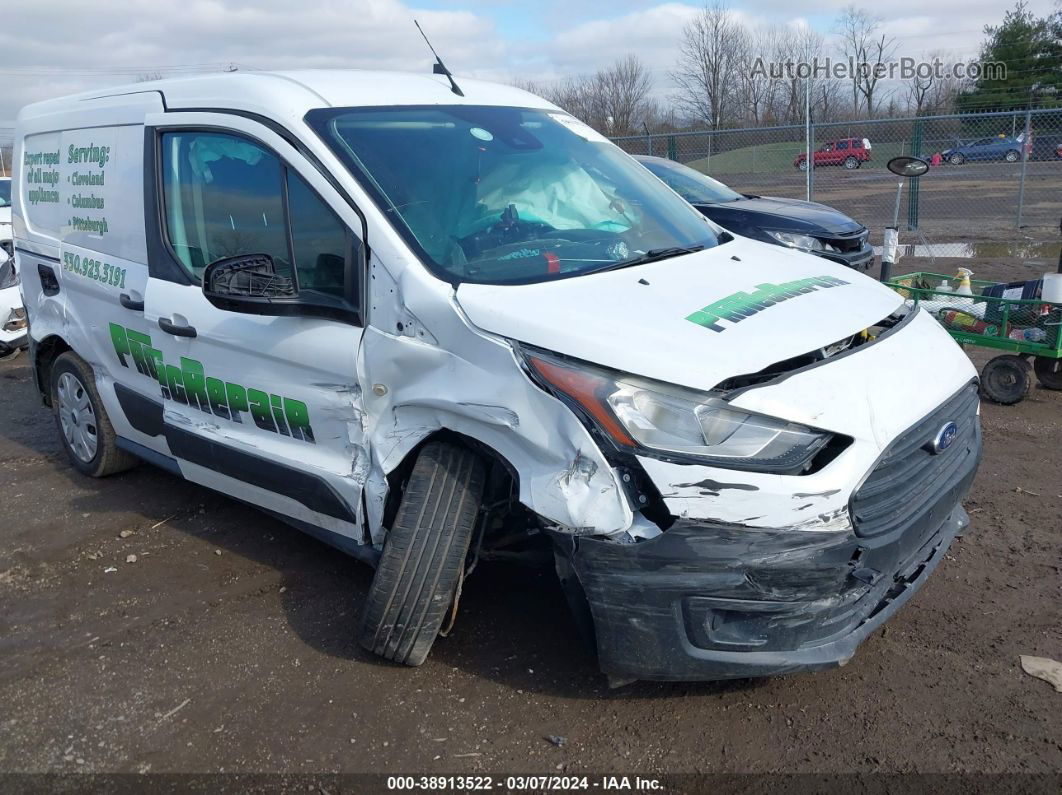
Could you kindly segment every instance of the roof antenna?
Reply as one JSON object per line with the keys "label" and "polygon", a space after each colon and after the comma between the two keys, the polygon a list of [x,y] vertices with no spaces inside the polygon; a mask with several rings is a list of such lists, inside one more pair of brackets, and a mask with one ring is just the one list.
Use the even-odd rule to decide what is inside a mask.
{"label": "roof antenna", "polygon": [[465,96],[463,92],[457,84],[452,74],[442,61],[434,49],[420,25],[418,21],[414,19],[414,23],[418,29],[432,53],[436,57],[436,62],[433,66],[433,74],[441,74],[446,76],[450,83],[452,92],[459,96]]}

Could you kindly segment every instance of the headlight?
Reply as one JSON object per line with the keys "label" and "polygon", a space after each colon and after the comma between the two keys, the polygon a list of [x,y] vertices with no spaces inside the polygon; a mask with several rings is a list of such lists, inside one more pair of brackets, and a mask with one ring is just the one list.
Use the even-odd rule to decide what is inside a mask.
{"label": "headlight", "polygon": [[821,251],[833,248],[812,236],[792,232],[780,231],[766,230],[768,235],[781,244],[804,251]]}
{"label": "headlight", "polygon": [[833,435],[808,427],[736,408],[715,396],[566,360],[536,350],[519,349],[532,371],[552,393],[582,413],[620,448],[726,468],[785,474],[799,474],[806,471],[814,456],[828,444]]}

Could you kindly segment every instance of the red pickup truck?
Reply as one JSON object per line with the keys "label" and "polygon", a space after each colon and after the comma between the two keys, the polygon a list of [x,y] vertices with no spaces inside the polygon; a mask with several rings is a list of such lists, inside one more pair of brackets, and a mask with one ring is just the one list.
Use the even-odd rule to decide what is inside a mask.
{"label": "red pickup truck", "polygon": [[[853,170],[859,168],[863,162],[871,160],[871,142],[865,138],[848,138],[825,143],[822,147],[813,153],[815,167],[843,165],[844,169]],[[807,170],[806,154],[802,152],[794,159],[794,166],[802,171]]]}

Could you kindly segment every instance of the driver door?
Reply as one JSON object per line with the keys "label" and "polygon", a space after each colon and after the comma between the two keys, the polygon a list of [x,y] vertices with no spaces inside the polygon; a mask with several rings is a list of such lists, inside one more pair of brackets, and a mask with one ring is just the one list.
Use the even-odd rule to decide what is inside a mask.
{"label": "driver door", "polygon": [[[147,147],[151,205],[160,208],[157,229],[148,229],[151,266],[144,316],[157,358],[162,396],[162,430],[185,478],[305,524],[360,541],[362,480],[355,474],[366,467],[356,363],[361,337],[364,247],[361,218],[322,175],[292,145],[257,122],[223,113],[166,113],[149,120]],[[299,295],[289,314],[274,316],[218,308],[207,300],[200,285],[206,265],[223,257],[269,253],[281,274],[295,280]]]}

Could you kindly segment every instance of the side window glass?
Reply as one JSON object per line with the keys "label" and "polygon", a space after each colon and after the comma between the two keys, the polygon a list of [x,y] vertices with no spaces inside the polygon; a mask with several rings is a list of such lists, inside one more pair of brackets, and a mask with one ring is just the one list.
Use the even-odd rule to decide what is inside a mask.
{"label": "side window glass", "polygon": [[287,170],[288,205],[292,247],[300,292],[313,291],[339,298],[346,298],[346,278],[348,261],[353,255],[352,246],[353,236],[348,234],[346,227],[317,194],[293,171]]}
{"label": "side window glass", "polygon": [[848,142],[846,141],[842,141],[838,143],[838,147],[836,147],[840,150],[847,150],[848,148]]}
{"label": "side window glass", "polygon": [[281,164],[276,157],[258,145],[240,137],[206,132],[181,132],[163,134],[163,182],[166,230],[175,255],[194,278],[200,280],[207,265],[219,259],[243,254],[264,253],[273,256],[279,274],[290,276],[291,268],[284,214]]}

